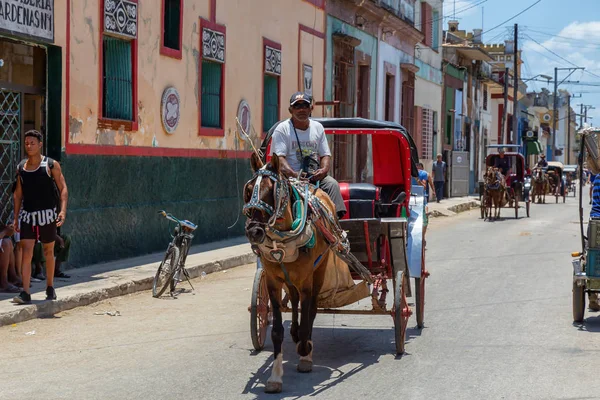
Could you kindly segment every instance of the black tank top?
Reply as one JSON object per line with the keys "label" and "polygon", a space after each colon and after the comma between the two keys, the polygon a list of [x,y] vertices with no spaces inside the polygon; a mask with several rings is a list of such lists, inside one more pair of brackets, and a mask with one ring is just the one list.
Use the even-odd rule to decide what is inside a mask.
{"label": "black tank top", "polygon": [[28,171],[23,167],[19,172],[21,178],[21,182],[23,194],[23,210],[29,212],[47,210],[55,210],[58,205],[55,188],[55,184],[50,172],[48,164],[48,157],[43,156],[42,161],[36,170]]}

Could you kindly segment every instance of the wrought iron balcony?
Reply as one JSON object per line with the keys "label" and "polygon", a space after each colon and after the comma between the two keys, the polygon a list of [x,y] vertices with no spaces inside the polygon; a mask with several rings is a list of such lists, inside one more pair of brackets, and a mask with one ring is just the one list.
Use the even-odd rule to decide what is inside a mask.
{"label": "wrought iron balcony", "polygon": [[414,26],[415,22],[415,0],[370,0],[375,4],[400,18],[412,26]]}

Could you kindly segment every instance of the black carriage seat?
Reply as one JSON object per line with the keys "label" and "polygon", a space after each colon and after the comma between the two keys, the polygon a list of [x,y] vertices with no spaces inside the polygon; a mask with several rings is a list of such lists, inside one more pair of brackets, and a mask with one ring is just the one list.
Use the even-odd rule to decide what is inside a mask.
{"label": "black carriage seat", "polygon": [[380,189],[374,185],[366,183],[340,183],[341,194],[347,209],[347,212],[343,219],[375,218],[377,213],[377,208],[380,201]]}
{"label": "black carriage seat", "polygon": [[399,204],[403,203],[406,197],[406,194],[401,186],[388,186],[378,187],[374,185],[366,183],[340,183],[340,188],[347,212],[343,219],[359,219],[370,218],[393,217],[399,216],[400,211]]}

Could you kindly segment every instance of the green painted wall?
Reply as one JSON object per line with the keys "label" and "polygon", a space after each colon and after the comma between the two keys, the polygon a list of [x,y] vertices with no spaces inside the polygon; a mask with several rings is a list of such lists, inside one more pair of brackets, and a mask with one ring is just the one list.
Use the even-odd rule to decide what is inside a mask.
{"label": "green painted wall", "polygon": [[361,44],[355,48],[357,50],[371,56],[370,75],[370,93],[369,106],[370,114],[374,119],[376,115],[376,104],[377,70],[377,47],[377,39],[361,30],[338,19],[328,15],[327,20],[326,70],[325,79],[325,100],[329,101],[333,100],[333,41],[333,33],[343,33],[354,37],[361,40]]}
{"label": "green painted wall", "polygon": [[[163,209],[181,219],[187,219],[200,225],[193,243],[198,244],[243,235],[245,219],[241,214],[242,200],[241,195],[242,187],[251,176],[249,160],[162,157],[87,156],[62,154],[61,164],[69,190],[69,207],[64,232],[72,235],[71,263],[78,267],[101,262],[142,255],[166,249],[173,226],[156,213]],[[235,223],[240,218],[232,229],[227,228]]]}

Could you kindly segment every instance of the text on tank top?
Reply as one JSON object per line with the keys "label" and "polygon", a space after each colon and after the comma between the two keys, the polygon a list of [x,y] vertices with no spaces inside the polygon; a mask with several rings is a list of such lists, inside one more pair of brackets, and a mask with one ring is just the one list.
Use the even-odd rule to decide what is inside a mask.
{"label": "text on tank top", "polygon": [[19,219],[23,222],[36,226],[43,226],[55,222],[57,218],[57,200],[55,194],[55,184],[48,167],[48,158],[44,156],[38,168],[34,170],[29,171],[24,168],[20,169],[20,176],[23,195],[23,208],[20,214]]}

